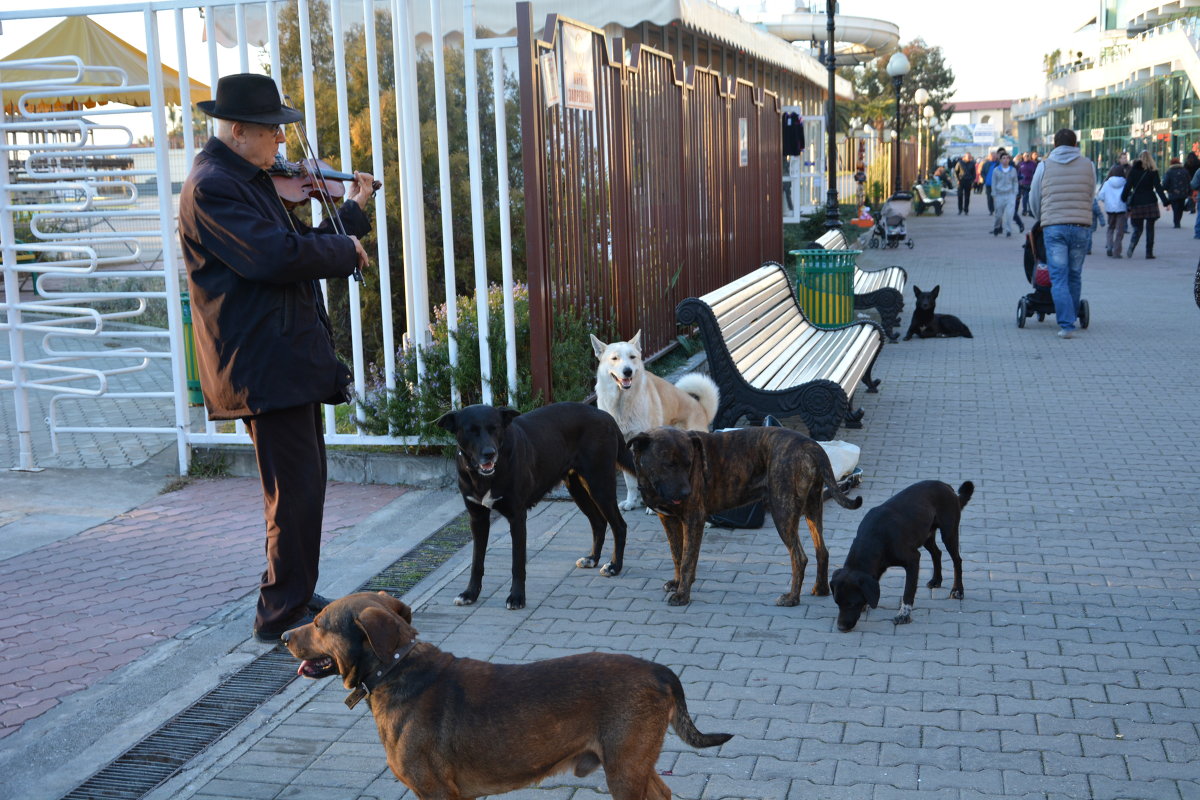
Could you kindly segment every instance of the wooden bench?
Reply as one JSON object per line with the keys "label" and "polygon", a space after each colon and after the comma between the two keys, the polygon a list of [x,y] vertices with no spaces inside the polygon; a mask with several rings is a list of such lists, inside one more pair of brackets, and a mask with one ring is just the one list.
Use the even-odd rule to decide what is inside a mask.
{"label": "wooden bench", "polygon": [[677,321],[684,326],[697,325],[706,350],[710,375],[720,388],[720,402],[713,428],[733,427],[744,414],[755,425],[768,413],[780,417],[800,415],[814,439],[831,440],[841,425],[861,427],[862,410],[853,410],[851,401],[860,380],[871,394],[877,392],[879,381],[871,378],[872,367],[885,341],[882,327],[872,321],[855,322],[832,329],[821,329],[810,323],[799,306],[786,270],[778,264],[768,264],[702,297],[685,299],[676,309]]}
{"label": "wooden bench", "polygon": [[[907,272],[900,266],[891,266],[870,270],[863,270],[856,265],[853,278],[854,310],[874,309],[878,312],[887,337],[894,342],[899,338],[899,332],[895,329],[900,326],[907,278]],[[848,250],[848,244],[841,229],[831,229],[816,240],[815,244],[826,250]]]}

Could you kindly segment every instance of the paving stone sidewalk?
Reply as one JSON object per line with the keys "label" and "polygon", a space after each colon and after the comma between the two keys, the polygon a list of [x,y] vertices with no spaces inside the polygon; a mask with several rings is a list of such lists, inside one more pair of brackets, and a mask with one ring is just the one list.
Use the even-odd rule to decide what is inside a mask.
{"label": "paving stone sidewalk", "polygon": [[[787,560],[774,530],[709,530],[690,607],[666,607],[660,587],[671,567],[657,519],[632,513],[626,573],[610,580],[572,566],[587,545],[586,523],[570,503],[544,503],[530,520],[529,608],[506,612],[508,541],[498,521],[480,604],[462,609],[451,603],[466,581],[467,553],[460,554],[409,595],[422,637],[460,655],[514,663],[595,649],[632,653],[671,665],[681,676],[700,729],[737,734],[717,750],[693,751],[669,733],[659,767],[676,797],[718,799],[1085,798],[1200,799],[1200,664],[1196,469],[1200,315],[1190,295],[1198,248],[1187,232],[1161,231],[1158,261],[1106,259],[1101,241],[1085,267],[1084,292],[1092,307],[1092,326],[1070,342],[1056,338],[1053,318],[1017,329],[1014,310],[1025,286],[1019,240],[988,237],[989,219],[975,216],[912,219],[915,249],[865,253],[863,264],[900,263],[923,290],[941,284],[940,310],[961,315],[976,338],[888,344],[874,373],[884,380],[878,395],[859,394],[866,424],[841,436],[862,446],[867,507],[919,479],[973,480],[979,488],[963,516],[966,598],[961,602],[921,589],[911,626],[892,626],[904,578],[894,569],[883,580],[881,606],[848,635],[836,632],[832,599],[807,596],[796,609],[772,605],[787,580]],[[152,798],[409,798],[388,770],[368,711],[343,707],[344,688],[332,681],[296,683]],[[581,800],[605,796],[601,774],[587,778],[555,777],[507,797]],[[826,533],[834,566],[840,565],[862,513],[826,504]]]}
{"label": "paving stone sidewalk", "polygon": [[[774,530],[707,532],[690,607],[668,608],[661,588],[671,564],[657,519],[631,512],[625,573],[611,580],[573,566],[588,543],[587,523],[569,502],[538,505],[530,521],[528,608],[504,610],[510,549],[502,521],[495,524],[483,594],[475,607],[455,607],[470,556],[461,551],[407,595],[423,638],[459,655],[513,663],[594,649],[632,653],[668,664],[681,675],[699,729],[737,734],[721,748],[695,752],[669,733],[658,766],[676,797],[708,800],[1086,798],[1200,800],[1200,618],[1196,409],[1200,388],[1200,315],[1190,295],[1199,244],[1186,231],[1160,230],[1157,261],[1106,259],[1101,244],[1085,266],[1084,295],[1091,304],[1092,326],[1070,342],[1056,338],[1053,318],[1016,328],[1016,301],[1026,292],[1019,239],[992,239],[985,215],[957,216],[910,220],[915,249],[864,253],[862,264],[901,264],[924,290],[940,284],[939,310],[963,317],[976,337],[886,345],[873,374],[884,381],[877,395],[859,394],[865,427],[840,434],[862,447],[864,505],[873,506],[918,479],[973,480],[978,490],[963,516],[966,599],[919,591],[912,625],[892,626],[904,578],[894,569],[883,580],[881,605],[850,634],[836,632],[832,599],[806,596],[795,609],[772,605],[788,578],[787,558]],[[295,681],[148,798],[410,798],[389,773],[367,708],[345,709],[340,683]],[[584,800],[607,796],[601,772],[585,779],[559,776],[506,796],[517,800]],[[841,564],[862,514],[827,503],[825,528],[833,567]],[[72,721],[51,711],[6,740],[30,751],[46,747]],[[452,499],[433,509],[415,504],[387,519],[378,543],[446,513]],[[176,679],[180,671],[172,652],[157,648],[110,675],[111,682],[140,669]],[[364,562],[363,551],[334,549],[322,570]],[[64,748],[62,771],[80,772],[79,758]],[[175,695],[198,695],[204,688],[181,679]],[[227,622],[244,641],[244,618]],[[365,521],[338,535],[353,538]]]}

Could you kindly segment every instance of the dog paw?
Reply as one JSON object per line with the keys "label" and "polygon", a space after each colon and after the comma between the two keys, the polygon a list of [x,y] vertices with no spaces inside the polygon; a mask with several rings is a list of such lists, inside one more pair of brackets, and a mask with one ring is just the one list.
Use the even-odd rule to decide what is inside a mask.
{"label": "dog paw", "polygon": [[942,581],[940,577],[935,579],[931,579],[927,584],[927,588],[933,589],[941,587]]}
{"label": "dog paw", "polygon": [[815,584],[810,592],[815,596],[826,596],[830,595],[830,589],[827,583],[822,583],[820,584]]}
{"label": "dog paw", "polygon": [[518,594],[514,593],[509,595],[506,601],[506,608],[509,610],[519,610],[525,608],[525,598],[523,594]]}
{"label": "dog paw", "polygon": [[600,575],[607,577],[613,577],[619,575],[621,571],[621,567],[610,562],[602,567],[600,570]]}
{"label": "dog paw", "polygon": [[785,593],[777,598],[776,603],[777,606],[790,607],[798,605],[800,601],[800,598],[798,594]]}
{"label": "dog paw", "polygon": [[473,605],[477,598],[477,593],[464,592],[456,596],[453,603],[457,606],[466,606]]}
{"label": "dog paw", "polygon": [[956,599],[960,600],[964,599],[964,590],[960,587],[951,591],[949,597],[952,599]]}
{"label": "dog paw", "polygon": [[906,612],[905,613],[901,613],[892,618],[892,622],[896,625],[907,624],[912,622],[911,614]]}
{"label": "dog paw", "polygon": [[666,581],[663,585],[663,590],[668,592],[672,592],[676,590],[678,586],[678,580],[673,579]]}
{"label": "dog paw", "polygon": [[668,605],[673,606],[684,606],[690,604],[690,594],[684,594],[677,592],[673,592],[668,596],[667,601]]}
{"label": "dog paw", "polygon": [[620,509],[624,511],[629,511],[637,508],[643,504],[637,501],[624,500],[618,504]]}
{"label": "dog paw", "polygon": [[580,557],[576,562],[577,568],[588,569],[595,568],[598,561],[590,556]]}

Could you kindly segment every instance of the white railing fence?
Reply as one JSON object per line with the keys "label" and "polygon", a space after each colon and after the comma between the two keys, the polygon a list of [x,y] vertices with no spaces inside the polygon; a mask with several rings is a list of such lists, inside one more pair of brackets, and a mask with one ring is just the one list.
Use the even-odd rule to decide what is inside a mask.
{"label": "white railing fence", "polygon": [[[0,304],[0,335],[7,338],[8,358],[0,360],[0,389],[11,391],[17,436],[13,468],[36,470],[44,431],[33,417],[42,408],[51,447],[59,448],[59,434],[84,432],[174,437],[181,473],[187,472],[189,446],[250,442],[241,423],[217,424],[189,406],[180,289],[186,289],[177,236],[178,189],[196,153],[192,136],[171,147],[161,62],[178,68],[182,132],[193,131],[193,95],[189,76],[214,86],[223,73],[253,70],[266,63],[278,83],[302,81],[306,130],[317,131],[322,114],[336,114],[338,146],[343,170],[351,166],[352,132],[346,69],[336,69],[336,108],[317,108],[312,45],[313,0],[290,0],[299,21],[300,64],[281,63],[279,17],[289,0],[213,0],[207,3],[169,1],[88,7],[87,14],[97,22],[141,16],[148,70],[146,85],[132,86],[124,72],[69,56],[32,63],[0,61],[0,88],[23,93],[17,108],[0,122],[0,233],[4,294]],[[452,207],[444,47],[432,46],[444,273],[432,298],[427,270],[426,224],[416,72],[418,34],[440,44],[449,30],[442,0],[334,0],[329,10],[334,62],[343,66],[351,55],[366,61],[366,97],[378,98],[394,86],[397,139],[385,140],[379,103],[371,103],[368,127],[375,175],[395,169],[400,180],[385,183],[374,202],[377,251],[367,280],[378,281],[377,305],[368,304],[355,282],[347,280],[354,381],[360,397],[369,389],[363,326],[381,328],[383,363],[377,365],[388,391],[397,387],[397,346],[428,343],[431,304],[455,298],[454,225],[471,226],[483,401],[492,402],[487,316],[487,240],[484,229],[484,170],[495,168],[499,210],[509,394],[515,394],[517,381],[506,147],[498,145],[495,165],[481,158],[476,53],[490,50],[493,67],[492,98],[497,142],[505,142],[504,51],[515,46],[515,38],[479,39],[475,33],[473,0],[453,10],[464,37],[471,209]],[[100,410],[71,426],[55,410],[71,401],[136,401],[158,406],[131,423],[113,425]],[[413,436],[368,434],[357,419],[337,419],[331,407],[325,419],[329,444],[414,444]],[[38,100],[71,94],[96,98],[134,91],[149,92],[150,105],[38,110]],[[375,14],[391,15],[393,75],[381,77]],[[122,386],[122,377],[157,363],[169,364],[169,387]],[[403,264],[390,263],[387,220],[394,203],[400,210]],[[0,22],[83,14],[82,8],[0,12]],[[394,283],[401,282],[406,305],[401,343],[392,328]],[[33,67],[45,71],[45,77],[5,83],[6,71]],[[361,25],[362,54],[346,54],[347,33]],[[147,326],[149,310],[165,308],[166,328]],[[232,30],[235,61],[217,42]],[[456,330],[455,302],[448,302],[449,326]],[[132,39],[128,25],[109,29]],[[147,144],[134,143],[138,131],[150,137]],[[451,339],[451,362],[459,355]]]}

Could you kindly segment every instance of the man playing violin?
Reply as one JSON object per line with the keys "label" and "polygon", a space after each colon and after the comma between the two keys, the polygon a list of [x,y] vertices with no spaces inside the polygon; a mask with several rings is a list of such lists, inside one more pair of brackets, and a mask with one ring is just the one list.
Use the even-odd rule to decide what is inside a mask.
{"label": "man playing violin", "polygon": [[321,405],[347,403],[351,396],[351,372],[337,357],[318,279],[346,278],[370,262],[358,238],[371,230],[363,205],[372,197],[372,175],[358,172],[338,213],[344,234],[335,233],[330,219],[313,229],[285,209],[267,172],[284,137],[282,125],[299,121],[302,113],[282,104],[276,84],[267,75],[239,74],[220,78],[215,100],[197,103],[200,110],[216,120],[216,134],[198,155],[182,190],[179,214],[180,237],[188,275],[198,366],[209,419],[242,419],[253,442],[263,488],[267,565],[261,580],[253,635],[261,641],[275,643],[285,630],[307,623],[327,601],[316,593],[326,474]]}

